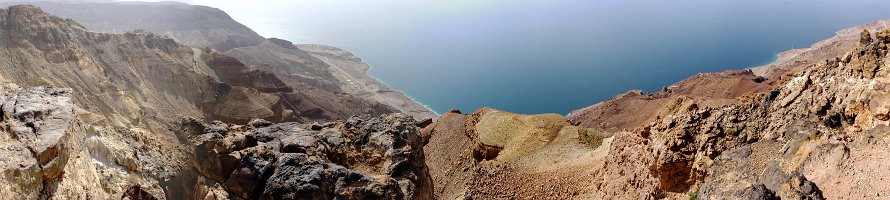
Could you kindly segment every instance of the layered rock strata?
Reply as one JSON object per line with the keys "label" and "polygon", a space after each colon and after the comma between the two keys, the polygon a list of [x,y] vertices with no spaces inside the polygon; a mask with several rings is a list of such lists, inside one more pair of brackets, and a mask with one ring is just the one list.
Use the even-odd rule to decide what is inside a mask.
{"label": "layered rock strata", "polygon": [[[173,2],[63,2],[43,1],[26,3],[33,4],[55,15],[76,20],[87,29],[98,32],[125,33],[137,30],[145,30],[169,37],[179,43],[201,49],[207,48],[214,49],[236,58],[249,69],[272,73],[296,92],[286,98],[294,104],[303,103],[297,107],[309,107],[300,109],[312,120],[346,119],[353,114],[361,114],[366,108],[376,111],[383,109],[398,111],[409,114],[420,120],[437,117],[434,113],[400,92],[392,89],[367,74],[368,65],[350,53],[337,48],[319,45],[296,45],[289,41],[275,38],[264,38],[244,25],[234,20],[224,12],[216,8]],[[0,3],[1,7],[22,3]]]}

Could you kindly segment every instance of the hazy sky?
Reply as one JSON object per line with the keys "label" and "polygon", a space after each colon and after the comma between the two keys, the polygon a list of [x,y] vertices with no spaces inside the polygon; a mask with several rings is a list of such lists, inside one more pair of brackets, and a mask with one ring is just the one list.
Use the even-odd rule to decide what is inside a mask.
{"label": "hazy sky", "polygon": [[[445,23],[471,19],[477,14],[497,12],[497,10],[509,10],[518,7],[545,6],[541,2],[547,2],[550,6],[561,0],[487,0],[483,1],[475,0],[264,0],[260,1],[246,0],[179,0],[182,2],[219,8],[225,11],[236,20],[244,24],[265,37],[276,37],[293,40],[297,43],[336,43],[336,41],[369,39],[382,32],[390,33],[394,30],[406,31],[404,35],[410,35],[409,31],[418,24]],[[391,31],[374,31],[384,29]],[[356,41],[347,41],[351,43]]]}

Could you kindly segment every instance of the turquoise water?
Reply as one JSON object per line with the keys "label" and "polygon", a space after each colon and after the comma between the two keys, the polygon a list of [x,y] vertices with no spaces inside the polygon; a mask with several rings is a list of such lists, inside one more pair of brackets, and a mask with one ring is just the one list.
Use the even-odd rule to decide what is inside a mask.
{"label": "turquoise water", "polygon": [[[264,35],[281,37],[300,43],[319,43],[340,47],[353,52],[373,66],[370,73],[395,89],[401,90],[439,113],[454,108],[469,112],[480,107],[493,107],[519,113],[566,113],[607,99],[631,89],[656,90],[699,72],[741,69],[766,63],[774,59],[777,53],[793,48],[805,47],[817,41],[831,37],[835,31],[883,18],[890,18],[890,1],[857,0],[837,1],[813,0],[743,0],[709,1],[678,0],[674,1],[648,0],[610,1],[582,0],[554,0],[550,1],[520,0],[512,1],[496,0],[484,3],[473,1],[434,1],[422,2],[403,0],[371,1],[314,4],[290,9],[289,17],[273,22],[256,19],[246,23]],[[241,20],[236,12],[234,18]]]}

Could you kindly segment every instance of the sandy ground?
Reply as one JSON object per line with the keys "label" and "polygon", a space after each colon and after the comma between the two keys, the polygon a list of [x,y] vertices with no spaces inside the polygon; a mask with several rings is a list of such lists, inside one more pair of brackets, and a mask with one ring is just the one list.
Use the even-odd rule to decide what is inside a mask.
{"label": "sandy ground", "polygon": [[823,144],[816,148],[807,161],[803,169],[804,174],[821,188],[825,199],[890,199],[890,170],[890,149],[886,137],[872,142],[857,142],[844,145],[832,144]]}
{"label": "sandy ground", "polygon": [[[554,114],[532,115],[521,115],[494,110],[489,110],[476,119],[457,113],[446,113],[434,124],[424,129],[430,138],[429,143],[424,148],[427,164],[434,180],[437,199],[595,199],[598,191],[592,181],[596,178],[597,170],[602,168],[613,139],[607,135],[600,135],[605,139],[595,140],[594,144],[581,143],[580,133],[582,128],[569,125],[563,117]],[[492,145],[505,147],[493,158],[485,159],[477,158],[473,155],[474,141],[470,138],[470,134],[479,136],[479,141],[488,141]]]}

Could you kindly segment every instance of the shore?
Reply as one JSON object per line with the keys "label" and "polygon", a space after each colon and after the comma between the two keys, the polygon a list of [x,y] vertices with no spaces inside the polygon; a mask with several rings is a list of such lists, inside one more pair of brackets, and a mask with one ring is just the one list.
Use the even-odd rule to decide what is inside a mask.
{"label": "shore", "polygon": [[588,127],[595,127],[609,131],[617,131],[636,128],[646,124],[650,119],[663,117],[677,105],[693,102],[698,106],[720,107],[736,101],[747,93],[768,91],[772,82],[780,82],[790,74],[797,74],[820,62],[831,59],[835,59],[849,52],[859,42],[860,34],[864,28],[874,33],[878,30],[890,28],[890,20],[882,20],[838,31],[833,37],[817,42],[806,48],[793,49],[779,53],[774,61],[765,65],[747,68],[751,73],[738,70],[729,70],[721,72],[711,72],[699,73],[664,88],[664,90],[651,93],[645,93],[634,91],[618,95],[608,100],[570,112],[567,117],[572,123]]}
{"label": "shore", "polygon": [[769,77],[775,73],[772,72],[786,70],[801,65],[813,64],[808,61],[829,59],[834,55],[849,51],[855,43],[850,41],[855,41],[859,39],[859,34],[863,29],[867,29],[872,32],[883,29],[890,28],[890,20],[879,20],[865,24],[837,31],[833,37],[817,42],[809,47],[792,49],[779,53],[774,61],[765,65],[746,68],[751,70],[755,74],[760,76]]}
{"label": "shore", "polygon": [[435,119],[440,116],[430,109],[406,95],[403,92],[392,89],[381,81],[367,74],[367,71],[371,68],[368,64],[363,62],[360,58],[349,52],[338,48],[323,45],[307,44],[299,44],[297,47],[321,60],[331,67],[330,71],[340,83],[343,92],[351,94],[390,106],[413,117],[417,120]]}

